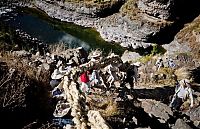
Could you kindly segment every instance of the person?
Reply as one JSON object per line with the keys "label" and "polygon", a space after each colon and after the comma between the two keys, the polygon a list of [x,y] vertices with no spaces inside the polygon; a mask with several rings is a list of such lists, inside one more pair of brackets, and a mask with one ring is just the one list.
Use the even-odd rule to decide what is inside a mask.
{"label": "person", "polygon": [[108,64],[110,65],[106,66],[105,70],[106,68],[109,75],[108,79],[107,80],[108,84],[109,82],[109,87],[113,87],[112,86],[117,79],[118,81],[118,77],[116,73],[117,71],[118,73],[118,68],[114,67],[112,64]]}
{"label": "person", "polygon": [[170,58],[168,61],[168,67],[173,68],[176,66],[175,62]]}
{"label": "person", "polygon": [[136,84],[138,81],[138,69],[141,65],[141,63],[139,62],[137,62],[132,64],[127,68],[125,82],[128,82],[131,88],[135,88],[133,87],[137,85]]}
{"label": "person", "polygon": [[81,83],[82,83],[80,88],[83,93],[84,91],[87,95],[90,91],[90,89],[89,80],[90,82],[89,78],[88,73],[89,75],[89,71],[85,71],[87,72],[83,72],[80,76],[80,79]]}
{"label": "person", "polygon": [[127,76],[126,77],[125,82],[128,82],[131,87],[131,89],[134,85],[134,77],[135,73],[134,69],[134,65],[130,65],[127,70],[126,72]]}
{"label": "person", "polygon": [[183,80],[179,81],[179,86],[175,92],[175,93],[170,104],[170,106],[172,109],[179,110],[181,106],[188,97],[190,98],[190,106],[192,109],[194,101],[193,98],[192,90],[190,85],[190,81],[187,79],[181,79]]}
{"label": "person", "polygon": [[135,62],[137,63],[133,63],[134,67],[134,74],[133,77],[134,85],[135,87],[138,81],[139,75],[138,70],[141,65],[141,62]]}
{"label": "person", "polygon": [[52,74],[51,77],[51,79],[50,84],[52,88],[54,88],[61,82],[61,78],[65,75],[63,74],[58,70],[60,69],[55,69]]}
{"label": "person", "polygon": [[162,67],[164,67],[163,61],[161,57],[159,57],[155,64],[156,68],[156,70],[158,70]]}
{"label": "person", "polygon": [[82,47],[78,47],[77,49],[78,49],[80,56],[79,54],[80,58],[80,63],[83,64],[87,62],[88,62],[88,58],[87,60],[88,55],[87,51]]}
{"label": "person", "polygon": [[90,86],[92,86],[92,87],[99,84],[100,80],[99,74],[97,70],[93,69],[95,70],[92,70],[92,74],[90,78]]}
{"label": "person", "polygon": [[93,52],[91,56],[90,57],[91,59],[89,60],[95,62],[99,61],[101,54],[100,52],[95,52],[97,51]]}
{"label": "person", "polygon": [[68,61],[69,62],[65,64],[67,65],[64,69],[67,71],[65,72],[70,72],[75,65],[75,61],[72,59]]}

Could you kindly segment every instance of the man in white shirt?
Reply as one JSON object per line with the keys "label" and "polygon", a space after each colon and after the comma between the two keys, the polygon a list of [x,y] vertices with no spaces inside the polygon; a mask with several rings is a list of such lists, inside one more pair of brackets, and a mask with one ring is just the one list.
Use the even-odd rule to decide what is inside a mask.
{"label": "man in white shirt", "polygon": [[170,107],[172,107],[174,109],[178,110],[187,98],[190,98],[190,107],[193,107],[193,103],[194,103],[193,97],[192,90],[190,86],[190,81],[187,79],[182,79],[179,83],[180,85],[175,92],[174,96],[171,103],[170,102]]}

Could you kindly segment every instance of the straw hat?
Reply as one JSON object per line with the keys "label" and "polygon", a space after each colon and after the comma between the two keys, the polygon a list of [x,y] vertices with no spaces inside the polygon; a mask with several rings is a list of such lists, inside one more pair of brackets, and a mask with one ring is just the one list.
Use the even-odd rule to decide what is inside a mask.
{"label": "straw hat", "polygon": [[186,79],[183,79],[179,81],[179,84],[182,86],[187,86],[188,83],[190,83],[190,80]]}
{"label": "straw hat", "polygon": [[97,60],[93,58],[89,61],[91,61],[95,62]]}
{"label": "straw hat", "polygon": [[158,57],[158,60],[161,61],[162,61],[162,57]]}
{"label": "straw hat", "polygon": [[83,49],[83,47],[79,47],[77,48],[78,50]]}
{"label": "straw hat", "polygon": [[112,53],[111,52],[110,57],[116,56],[114,53]]}
{"label": "straw hat", "polygon": [[137,62],[132,64],[134,64],[134,65],[139,67],[140,65],[141,67],[141,62]]}
{"label": "straw hat", "polygon": [[56,65],[56,67],[62,66],[60,65],[63,63],[62,60],[59,60]]}
{"label": "straw hat", "polygon": [[92,58],[99,57],[101,54],[100,53],[95,51],[96,52],[93,52],[91,56]]}
{"label": "straw hat", "polygon": [[67,64],[66,62],[66,64],[70,65],[74,63],[72,60],[69,60]]}
{"label": "straw hat", "polygon": [[52,79],[61,79],[64,75],[57,69],[55,69],[51,76]]}

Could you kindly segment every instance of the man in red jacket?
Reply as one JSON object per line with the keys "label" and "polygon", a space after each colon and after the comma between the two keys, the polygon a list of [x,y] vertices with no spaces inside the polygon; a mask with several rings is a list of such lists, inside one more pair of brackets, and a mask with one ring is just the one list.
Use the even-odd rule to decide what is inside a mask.
{"label": "man in red jacket", "polygon": [[90,82],[89,78],[88,73],[89,75],[89,71],[85,71],[87,72],[83,72],[80,77],[80,80],[82,84],[80,88],[82,92],[84,92],[88,94],[90,91],[90,87],[89,80]]}

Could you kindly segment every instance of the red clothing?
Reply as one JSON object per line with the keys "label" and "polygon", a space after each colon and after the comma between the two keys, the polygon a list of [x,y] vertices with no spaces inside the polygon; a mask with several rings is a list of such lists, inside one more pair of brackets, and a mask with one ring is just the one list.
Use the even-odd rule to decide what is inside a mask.
{"label": "red clothing", "polygon": [[89,75],[88,77],[87,72],[85,72],[81,74],[80,78],[81,82],[87,83],[88,81],[89,83]]}

